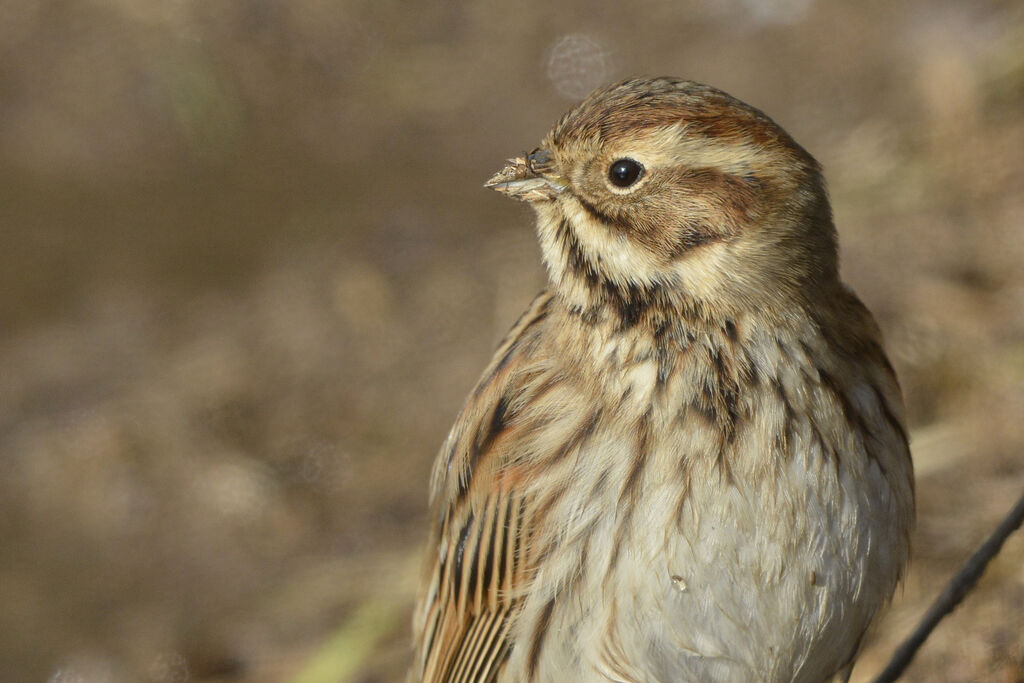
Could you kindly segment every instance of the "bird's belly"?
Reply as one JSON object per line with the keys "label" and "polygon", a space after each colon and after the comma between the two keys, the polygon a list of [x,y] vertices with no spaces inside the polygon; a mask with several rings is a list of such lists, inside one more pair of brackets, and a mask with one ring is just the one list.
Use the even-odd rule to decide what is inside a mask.
{"label": "bird's belly", "polygon": [[609,635],[622,653],[639,653],[625,659],[621,672],[626,680],[794,680],[821,681],[843,667],[854,655],[872,615],[889,596],[899,568],[895,562],[886,563],[876,556],[888,532],[873,513],[872,485],[860,485],[840,469],[807,467],[803,458],[795,456],[780,476],[749,478],[733,471],[733,484],[725,487],[692,482],[682,503],[671,509],[666,503],[678,497],[669,485],[650,489],[636,516],[651,523],[634,523],[630,541],[618,551],[617,568],[606,576],[606,595],[615,596],[615,613],[607,615]]}
{"label": "bird's belly", "polygon": [[[685,491],[670,477],[646,485],[629,513],[621,504],[615,514],[602,517],[586,544],[566,543],[552,558],[552,566],[565,567],[565,575],[548,585],[561,594],[548,618],[549,632],[535,669],[541,680],[714,681],[822,681],[850,662],[875,611],[889,598],[903,562],[901,552],[889,553],[886,546],[895,530],[875,512],[884,506],[871,490],[881,488],[878,482],[859,482],[831,463],[814,464],[814,454],[795,456],[774,476],[752,477],[734,471],[727,487],[713,478],[725,475],[710,468],[691,481]],[[530,598],[522,633],[530,633],[552,593],[543,589]],[[520,676],[528,648],[514,650],[509,672]]]}

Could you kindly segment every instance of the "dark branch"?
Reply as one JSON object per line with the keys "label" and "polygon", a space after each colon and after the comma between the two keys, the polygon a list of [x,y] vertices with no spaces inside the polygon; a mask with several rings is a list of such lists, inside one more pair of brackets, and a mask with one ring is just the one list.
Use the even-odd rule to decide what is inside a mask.
{"label": "dark branch", "polygon": [[887,667],[874,679],[874,683],[890,683],[897,680],[910,663],[917,651],[942,619],[954,610],[981,577],[989,562],[997,555],[1008,536],[1020,527],[1024,521],[1024,494],[1013,508],[989,537],[968,560],[929,609],[913,633],[897,650]]}

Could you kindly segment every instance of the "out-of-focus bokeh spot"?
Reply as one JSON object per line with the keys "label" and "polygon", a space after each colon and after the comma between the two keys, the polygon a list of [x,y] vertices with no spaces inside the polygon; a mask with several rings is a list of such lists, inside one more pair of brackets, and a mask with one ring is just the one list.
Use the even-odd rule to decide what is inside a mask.
{"label": "out-of-focus bokeh spot", "polygon": [[547,74],[558,93],[569,99],[578,100],[605,83],[611,70],[611,58],[598,40],[585,34],[573,34],[560,36],[549,48],[547,63]]}
{"label": "out-of-focus bokeh spot", "polygon": [[[868,644],[854,680],[873,675],[954,570],[1024,488],[1024,9],[1020,2],[938,3],[921,0],[857,3],[801,0],[620,3],[423,3],[260,0],[248,3],[16,0],[0,4],[0,605],[0,679],[68,682],[400,680],[408,660],[409,620],[425,534],[428,473],[435,451],[496,342],[545,282],[529,211],[479,187],[508,157],[535,146],[565,109],[599,83],[639,73],[679,75],[714,84],[769,113],[823,162],[833,198],[846,278],[877,314],[906,392],[917,465],[920,520],[907,584]],[[906,678],[912,681],[1024,680],[1024,537],[1013,537],[968,602],[931,638]]]}

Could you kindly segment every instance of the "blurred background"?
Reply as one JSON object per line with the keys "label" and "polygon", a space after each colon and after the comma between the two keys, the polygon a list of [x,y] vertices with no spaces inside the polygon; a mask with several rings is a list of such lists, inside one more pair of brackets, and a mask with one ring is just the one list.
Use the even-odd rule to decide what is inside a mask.
{"label": "blurred background", "polygon": [[[839,226],[845,275],[879,318],[907,395],[918,477],[919,521],[909,579],[856,669],[855,681],[874,675],[960,563],[1005,513],[1024,487],[1024,10],[1023,2],[734,0],[633,3],[543,2],[406,3],[393,1],[5,0],[0,12],[0,680],[61,683],[223,681],[396,681],[407,664],[411,604],[424,539],[428,472],[436,450],[496,342],[544,282],[530,211],[480,187],[507,157],[533,147],[562,112],[598,84],[637,73],[678,75],[713,84],[766,111],[824,163]],[[927,642],[906,681],[1024,681],[1024,534],[1013,537],[968,602]]]}

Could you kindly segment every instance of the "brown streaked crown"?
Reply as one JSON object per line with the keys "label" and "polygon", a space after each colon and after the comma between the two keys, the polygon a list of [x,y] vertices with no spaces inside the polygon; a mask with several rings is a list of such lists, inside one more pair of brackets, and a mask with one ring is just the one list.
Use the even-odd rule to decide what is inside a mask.
{"label": "brown streaked crown", "polygon": [[598,89],[560,119],[551,132],[550,139],[557,146],[572,138],[610,140],[631,136],[639,129],[668,126],[684,122],[690,124],[689,134],[737,141],[749,139],[759,144],[790,147],[798,155],[813,163],[812,159],[789,135],[762,112],[713,87],[691,81],[667,77],[646,78],[640,77],[630,79]]}

